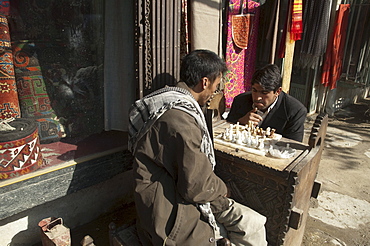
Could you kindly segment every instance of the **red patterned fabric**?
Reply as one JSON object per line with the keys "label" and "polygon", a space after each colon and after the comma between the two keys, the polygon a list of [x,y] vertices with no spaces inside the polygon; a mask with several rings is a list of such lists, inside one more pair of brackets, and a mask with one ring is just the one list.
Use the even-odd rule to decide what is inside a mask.
{"label": "red patterned fabric", "polygon": [[13,57],[11,47],[9,30],[7,18],[0,15],[0,119],[15,118],[21,117],[20,108],[19,104],[14,70],[13,61]]}
{"label": "red patterned fabric", "polygon": [[[244,7],[244,14],[249,13],[254,14],[254,17],[249,28],[250,30],[250,36],[248,40],[248,49],[242,49],[236,46],[233,40],[232,33],[232,25],[231,21],[233,15],[239,15],[241,12],[240,0],[230,0],[228,10],[228,20],[227,24],[228,29],[227,36],[226,57],[225,55],[226,64],[229,70],[226,75],[226,79],[224,91],[225,97],[226,107],[230,108],[235,96],[246,91],[249,91],[251,87],[251,79],[255,69],[255,65],[257,44],[259,17],[259,3],[252,1],[248,1],[248,8]],[[244,1],[245,5],[246,1]]]}
{"label": "red patterned fabric", "polygon": [[38,59],[36,51],[35,44],[30,42],[16,42],[13,46],[16,80],[19,96],[19,100],[21,108],[22,116],[36,119],[39,126],[39,131],[40,139],[42,143],[54,141],[59,141],[62,136],[62,127],[58,120],[52,107],[51,108],[51,103]]}
{"label": "red patterned fabric", "polygon": [[342,67],[346,34],[349,18],[350,4],[341,4],[337,12],[335,24],[331,38],[328,44],[324,62],[322,72],[321,83],[326,87],[330,87],[330,89],[336,88],[337,82],[340,78],[342,71]]}
{"label": "red patterned fabric", "polygon": [[34,121],[27,119],[19,118],[9,124],[16,129],[14,131],[0,132],[1,140],[8,140],[5,142],[0,142],[0,180],[12,178],[29,173],[40,168],[43,163],[37,127]]}
{"label": "red patterned fabric", "polygon": [[[289,27],[289,21],[288,14],[285,21],[285,26],[289,28],[290,36],[290,42],[292,43],[296,41],[297,40],[301,40],[302,35],[303,31],[303,20],[302,22],[303,10],[302,1],[298,0],[294,0],[292,8],[292,13],[290,25]],[[287,32],[287,28],[284,28],[281,37],[280,44],[278,50],[278,57],[280,58],[284,58],[285,56],[286,44]],[[290,2],[291,3],[293,0]]]}
{"label": "red patterned fabric", "polygon": [[301,35],[303,32],[302,9],[303,9],[302,0],[295,0],[293,1],[292,12],[292,18],[290,32],[290,38],[291,42],[293,42],[297,40],[301,40]]}
{"label": "red patterned fabric", "polygon": [[10,10],[10,0],[0,0],[0,14],[5,16],[9,16]]}
{"label": "red patterned fabric", "polygon": [[232,34],[233,40],[235,44],[238,48],[245,49],[247,49],[249,45],[250,29],[251,23],[253,23],[254,15],[250,14],[246,14],[242,15],[232,15],[231,21],[232,23]]}

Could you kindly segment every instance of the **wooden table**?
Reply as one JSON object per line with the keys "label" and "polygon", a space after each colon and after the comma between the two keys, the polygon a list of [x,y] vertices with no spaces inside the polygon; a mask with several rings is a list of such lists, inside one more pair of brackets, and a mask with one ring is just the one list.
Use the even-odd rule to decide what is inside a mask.
{"label": "wooden table", "polygon": [[[215,151],[217,164],[215,171],[224,181],[230,189],[232,198],[241,203],[253,209],[267,217],[266,227],[267,233],[267,238],[269,245],[301,245],[305,228],[309,207],[311,197],[317,197],[319,186],[315,181],[321,157],[328,121],[327,115],[319,115],[314,123],[310,134],[309,143],[306,144],[284,138],[279,141],[279,144],[288,144],[297,151],[293,157],[288,159],[281,159],[268,156],[262,156],[249,153],[240,150],[215,143]],[[225,121],[218,121],[213,123],[213,135],[216,136],[225,130]]]}

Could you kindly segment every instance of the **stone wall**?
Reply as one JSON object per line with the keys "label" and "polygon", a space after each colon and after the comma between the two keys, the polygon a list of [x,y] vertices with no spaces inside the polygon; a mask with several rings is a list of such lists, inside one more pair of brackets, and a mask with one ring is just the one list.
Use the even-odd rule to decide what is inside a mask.
{"label": "stone wall", "polygon": [[61,217],[68,228],[72,229],[87,223],[103,214],[113,210],[116,207],[133,202],[131,177],[132,157],[127,151],[122,151],[61,169],[39,176],[9,185],[1,188],[0,194],[1,198],[0,217],[0,236],[1,234],[0,246],[14,245],[21,246],[28,246],[40,242],[40,234],[38,223],[41,220],[48,217]]}

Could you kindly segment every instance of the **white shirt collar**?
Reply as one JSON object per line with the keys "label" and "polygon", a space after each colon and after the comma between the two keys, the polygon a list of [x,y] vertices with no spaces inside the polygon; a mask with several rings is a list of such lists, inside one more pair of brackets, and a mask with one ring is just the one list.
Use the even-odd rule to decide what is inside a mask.
{"label": "white shirt collar", "polygon": [[[262,121],[261,120],[258,125],[260,126],[262,123],[262,122],[266,117],[267,115],[273,108],[276,104],[278,99],[278,95],[275,100],[268,108],[265,112],[263,112],[259,110],[258,109],[256,113],[260,115],[261,116],[263,120]],[[254,109],[254,104],[253,107]]]}

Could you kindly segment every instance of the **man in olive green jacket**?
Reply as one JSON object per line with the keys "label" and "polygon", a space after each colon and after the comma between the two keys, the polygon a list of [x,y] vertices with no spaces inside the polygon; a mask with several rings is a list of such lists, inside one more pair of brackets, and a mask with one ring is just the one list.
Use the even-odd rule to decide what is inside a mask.
{"label": "man in olive green jacket", "polygon": [[134,156],[134,176],[135,200],[138,216],[138,221],[137,225],[139,237],[143,245],[216,245],[217,241],[223,234],[220,230],[220,223],[224,226],[233,245],[267,245],[265,237],[265,217],[246,207],[227,198],[227,189],[224,183],[213,171],[215,160],[212,142],[201,107],[210,99],[220,82],[222,75],[226,70],[225,64],[215,53],[205,50],[197,50],[192,52],[183,59],[180,74],[182,82],[175,87],[165,87],[134,103],[130,112],[129,147]]}

